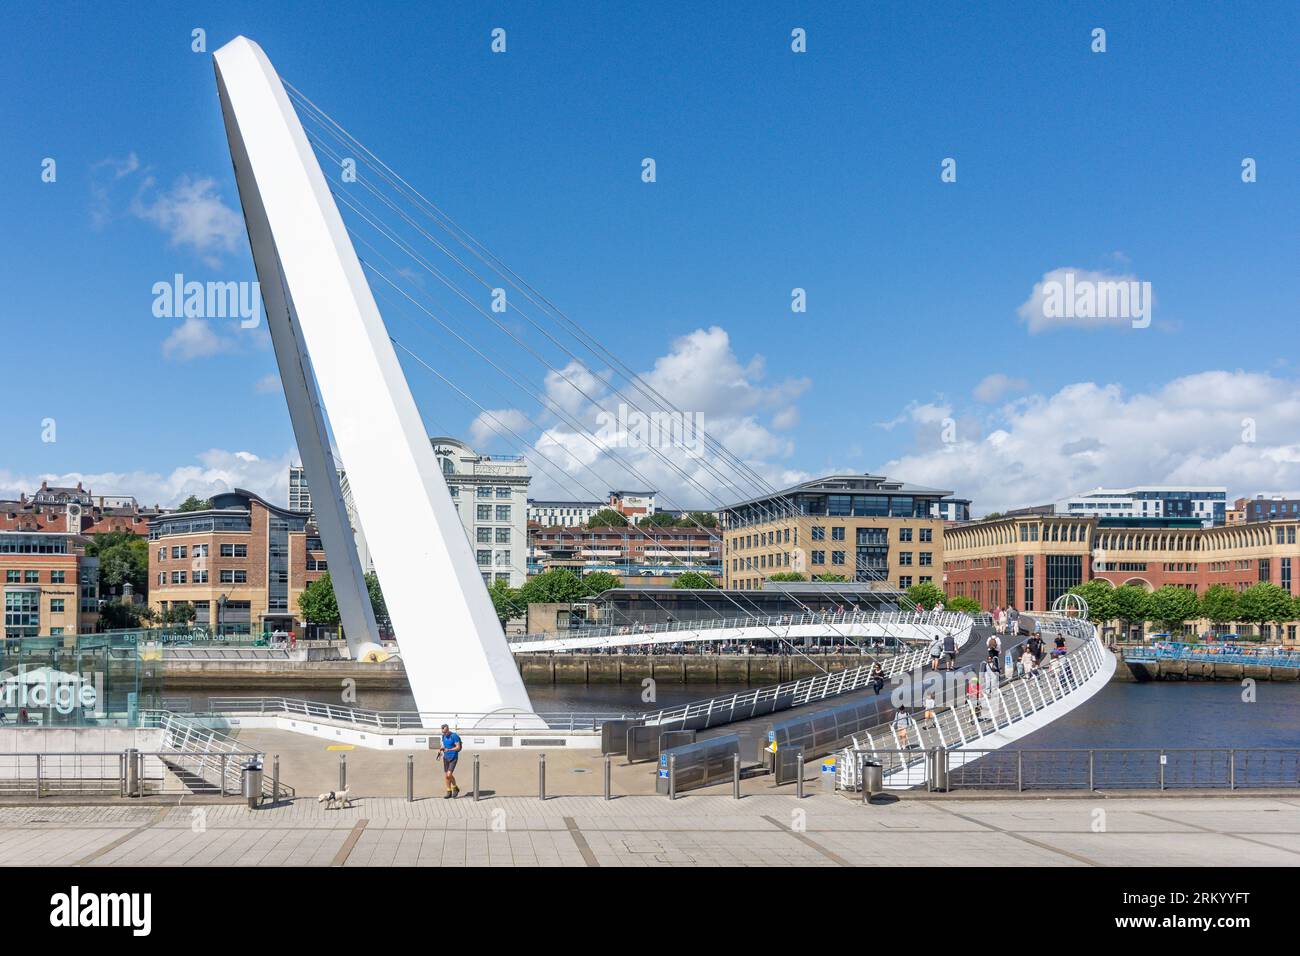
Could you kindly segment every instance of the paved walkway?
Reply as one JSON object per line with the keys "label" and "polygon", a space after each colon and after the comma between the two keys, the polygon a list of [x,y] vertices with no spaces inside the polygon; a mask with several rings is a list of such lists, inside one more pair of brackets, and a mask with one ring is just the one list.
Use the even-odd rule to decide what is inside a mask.
{"label": "paved walkway", "polygon": [[688,795],[674,802],[662,797],[625,797],[608,802],[592,797],[498,797],[475,803],[469,800],[366,798],[347,810],[324,810],[312,798],[253,811],[236,804],[146,806],[117,803],[97,806],[32,805],[0,807],[0,861],[7,865],[74,864],[97,866],[309,865],[676,866],[1014,865],[1079,866],[1176,865],[1300,866],[1300,797],[1138,797],[907,799],[866,806],[836,794],[817,793],[797,802],[791,795],[756,795],[737,801],[721,796]]}

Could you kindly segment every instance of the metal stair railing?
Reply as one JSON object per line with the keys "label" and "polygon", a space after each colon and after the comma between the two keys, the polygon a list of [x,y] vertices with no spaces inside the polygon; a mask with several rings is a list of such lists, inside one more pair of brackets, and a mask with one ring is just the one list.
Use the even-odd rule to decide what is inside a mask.
{"label": "metal stair railing", "polygon": [[[243,747],[236,739],[169,711],[147,710],[141,712],[141,726],[160,728],[163,732],[163,747],[158,756],[173,755],[175,768],[192,775],[217,788],[223,793],[239,793],[242,786],[242,769],[249,760],[256,760],[259,766],[264,762],[265,752]],[[294,789],[281,781],[280,790],[291,798],[294,794]],[[263,793],[272,794],[273,782],[263,778]]]}

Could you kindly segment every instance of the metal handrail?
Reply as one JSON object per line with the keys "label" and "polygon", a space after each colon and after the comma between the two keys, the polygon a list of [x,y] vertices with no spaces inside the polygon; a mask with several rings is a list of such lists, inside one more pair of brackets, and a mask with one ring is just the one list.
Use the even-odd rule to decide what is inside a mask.
{"label": "metal handrail", "polygon": [[535,633],[507,636],[509,644],[534,643],[564,639],[651,635],[684,631],[707,631],[748,628],[770,628],[816,625],[889,624],[912,624],[933,626],[951,630],[961,630],[973,623],[969,615],[953,611],[898,611],[872,612],[803,613],[760,616],[740,616],[722,619],[677,620],[649,625],[612,625],[579,628],[565,631]]}
{"label": "metal handrail", "polygon": [[1207,660],[1211,662],[1248,664],[1300,668],[1300,652],[1247,648],[1234,644],[1213,644],[1170,642],[1163,642],[1158,645],[1125,647],[1124,660],[1133,661],[1178,660],[1185,661]]}
{"label": "metal handrail", "polygon": [[594,732],[607,720],[636,719],[637,713],[540,713],[521,711],[461,712],[378,711],[339,706],[310,700],[272,696],[268,697],[209,697],[209,713],[215,716],[291,716],[315,720],[340,722],[380,730],[427,729],[443,721],[458,728],[482,726],[503,730],[535,730],[540,720],[549,731]]}
{"label": "metal handrail", "polygon": [[[1044,710],[1081,689],[1103,666],[1106,654],[1100,636],[1092,625],[1074,618],[1042,616],[1039,620],[1041,633],[1064,633],[1075,637],[1085,634],[1080,645],[1061,657],[1052,659],[1042,668],[999,683],[990,695],[981,694],[977,700],[955,700],[949,706],[938,708],[931,727],[926,728],[916,712],[909,715],[908,733],[915,730],[921,749],[898,749],[899,739],[891,722],[852,736],[852,745],[843,749],[837,767],[837,775],[841,788],[856,789],[860,782],[857,778],[858,755],[865,753],[880,755],[895,753],[895,759],[888,764],[882,761],[882,776],[887,778],[922,763],[927,749],[966,750],[969,742],[989,736]],[[881,747],[875,741],[877,735],[893,741],[894,747]]]}

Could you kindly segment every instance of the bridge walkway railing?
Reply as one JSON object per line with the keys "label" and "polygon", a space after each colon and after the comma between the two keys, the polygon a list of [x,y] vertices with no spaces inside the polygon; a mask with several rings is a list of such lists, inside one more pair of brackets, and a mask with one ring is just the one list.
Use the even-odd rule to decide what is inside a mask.
{"label": "bridge walkway railing", "polygon": [[924,708],[917,708],[901,728],[892,722],[854,736],[837,760],[837,782],[844,789],[860,789],[859,764],[864,757],[881,764],[883,777],[892,784],[910,785],[909,774],[925,771],[925,755],[927,750],[968,750],[971,745],[1045,710],[1082,689],[1091,677],[1103,668],[1107,653],[1095,632],[1065,655],[1052,659],[1044,666],[1008,680],[998,680],[990,690],[987,671],[981,677],[978,693],[937,708],[933,718],[924,718]]}

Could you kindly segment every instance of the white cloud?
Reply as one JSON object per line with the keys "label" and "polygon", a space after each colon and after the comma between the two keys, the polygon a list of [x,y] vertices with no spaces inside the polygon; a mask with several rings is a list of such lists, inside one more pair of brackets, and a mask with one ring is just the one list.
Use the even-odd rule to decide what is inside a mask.
{"label": "white cloud", "polygon": [[273,503],[285,505],[288,495],[288,466],[298,460],[294,448],[281,455],[268,458],[246,451],[210,449],[195,456],[196,463],[182,465],[165,474],[147,471],[86,473],[76,472],[21,475],[0,469],[0,496],[16,499],[21,491],[30,495],[44,479],[52,485],[74,485],[79,481],[96,495],[132,495],[143,505],[159,504],[165,507],[174,507],[190,495],[205,499],[214,494],[239,488],[257,493]]}
{"label": "white cloud", "polygon": [[212,178],[180,176],[170,190],[147,200],[146,195],[154,185],[153,177],[146,177],[131,207],[132,214],[157,226],[167,235],[172,245],[193,247],[209,265],[219,265],[221,255],[239,250],[245,231],[241,215],[222,200],[215,182]]}
{"label": "white cloud", "polygon": [[186,319],[169,333],[162,343],[162,351],[165,358],[182,361],[219,354],[234,349],[234,341],[228,337],[220,336],[214,332],[209,322],[203,319],[190,317]]}
{"label": "white cloud", "polygon": [[[1093,487],[1156,483],[1228,486],[1230,495],[1252,494],[1260,488],[1300,486],[1300,383],[1254,372],[1219,370],[1182,377],[1147,391],[1128,393],[1118,385],[1083,382],[1066,385],[1051,395],[1030,395],[1007,404],[985,426],[965,418],[958,419],[955,442],[930,441],[932,427],[917,426],[918,449],[883,465],[883,473],[916,483],[948,488],[973,500],[976,514],[1050,502]],[[1254,441],[1249,441],[1248,421],[1254,423]]]}
{"label": "white cloud", "polygon": [[[527,453],[533,464],[533,494],[537,497],[603,497],[608,488],[650,485],[661,492],[666,505],[703,506],[718,500],[728,501],[754,493],[752,480],[738,467],[712,453],[700,441],[694,449],[670,444],[652,449],[638,444],[634,425],[622,430],[617,425],[620,403],[627,413],[662,410],[667,406],[648,400],[643,392],[606,370],[587,371],[573,362],[561,376],[551,373],[546,380],[545,393],[568,417],[542,411],[540,420],[547,426]],[[733,351],[727,331],[717,326],[696,330],[675,340],[666,354],[656,359],[651,369],[640,374],[647,387],[683,414],[683,425],[701,422],[703,430],[751,468],[775,484],[792,472],[778,462],[793,454],[793,442],[773,430],[794,427],[799,412],[792,402],[810,386],[807,378],[787,379],[770,385],[763,382],[767,370],[761,355],[742,362]],[[584,437],[588,432],[609,439],[607,448]]]}
{"label": "white cloud", "polygon": [[[1083,313],[1067,316],[1055,315],[1049,307],[1054,291],[1059,297],[1065,288],[1081,288],[1088,286],[1105,288],[1113,283],[1139,283],[1139,279],[1131,273],[1122,274],[1093,271],[1071,267],[1061,267],[1048,272],[1034,285],[1029,298],[1016,310],[1032,334],[1050,329],[1069,327],[1085,329],[1132,327],[1135,318],[1123,310],[1096,309],[1101,314],[1091,315]],[[1147,319],[1149,322],[1151,302],[1146,302]]]}
{"label": "white cloud", "polygon": [[995,402],[1005,394],[1014,391],[1021,391],[1029,385],[1024,379],[1013,378],[1003,373],[999,372],[988,375],[977,384],[973,390],[974,397],[980,402],[989,403]]}
{"label": "white cloud", "polygon": [[525,436],[531,426],[525,413],[517,409],[506,408],[480,412],[471,423],[469,431],[469,441],[477,450],[482,451],[493,444],[515,448],[519,444],[514,435]]}
{"label": "white cloud", "polygon": [[258,379],[254,386],[254,391],[259,394],[276,394],[281,392],[281,380],[278,373],[270,373]]}

